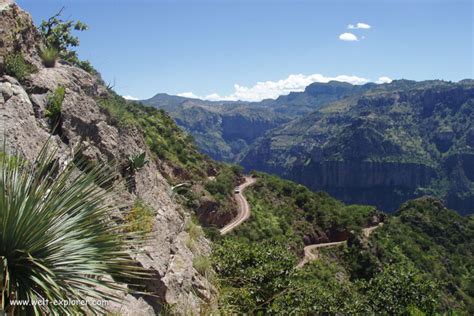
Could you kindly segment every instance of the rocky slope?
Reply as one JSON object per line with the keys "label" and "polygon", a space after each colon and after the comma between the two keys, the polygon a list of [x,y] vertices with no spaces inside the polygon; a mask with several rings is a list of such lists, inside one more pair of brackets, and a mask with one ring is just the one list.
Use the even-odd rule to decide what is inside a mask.
{"label": "rocky slope", "polygon": [[[106,88],[100,78],[64,62],[57,63],[54,68],[44,68],[38,55],[39,36],[29,15],[14,5],[5,4],[2,0],[0,7],[0,137],[5,140],[7,148],[30,160],[34,159],[43,146],[48,140],[58,148],[57,159],[63,162],[71,162],[76,149],[80,146],[82,157],[92,163],[108,163],[115,160],[117,167],[126,164],[129,157],[144,152],[149,161],[144,167],[133,174],[133,189],[120,178],[115,183],[120,194],[116,204],[130,207],[138,198],[154,210],[153,228],[148,241],[140,254],[134,257],[138,264],[151,270],[154,277],[145,285],[156,297],[127,295],[121,304],[115,303],[110,305],[111,311],[126,315],[140,315],[155,314],[165,305],[171,306],[177,313],[196,314],[211,305],[216,292],[212,284],[192,267],[195,256],[210,254],[209,242],[201,235],[193,239],[193,247],[189,246],[190,237],[186,229],[191,216],[174,200],[171,188],[164,176],[171,177],[164,172],[173,169],[173,162],[160,158],[150,150],[142,130],[132,125],[119,124],[101,105],[101,100],[110,99],[113,93]],[[52,133],[51,122],[45,115],[48,98],[60,86],[65,88],[65,97],[62,103],[60,125],[56,132]],[[21,81],[5,73],[6,57],[11,54],[21,54],[34,70]],[[122,211],[118,209],[111,216],[123,221]],[[177,128],[167,132],[181,134]],[[123,175],[123,170],[117,169]]]}
{"label": "rocky slope", "polygon": [[425,194],[437,196],[445,200],[448,206],[462,213],[474,213],[474,137],[474,81],[466,80],[456,83],[437,81],[417,82],[403,80],[377,86],[360,95],[355,95],[329,104],[303,118],[295,120],[270,132],[255,143],[241,161],[244,167],[278,174],[306,185],[315,190],[323,190],[348,203],[373,204],[386,211],[393,211],[405,200]]}

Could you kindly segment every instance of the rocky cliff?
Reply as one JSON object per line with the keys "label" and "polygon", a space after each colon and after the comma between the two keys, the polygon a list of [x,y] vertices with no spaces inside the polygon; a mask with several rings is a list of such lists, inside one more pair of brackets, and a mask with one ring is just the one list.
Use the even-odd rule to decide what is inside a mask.
{"label": "rocky cliff", "polygon": [[[137,264],[149,269],[153,276],[145,288],[156,296],[125,296],[122,303],[109,304],[111,311],[125,315],[145,315],[158,313],[164,305],[170,306],[179,314],[196,314],[211,305],[215,291],[213,285],[193,268],[193,260],[196,256],[210,254],[209,242],[201,236],[189,246],[190,237],[186,229],[190,216],[175,200],[163,170],[173,167],[170,162],[159,158],[150,151],[142,131],[137,127],[118,124],[100,104],[101,100],[109,98],[112,92],[107,89],[99,77],[65,62],[58,62],[54,68],[44,68],[38,55],[40,38],[30,16],[15,5],[0,2],[0,131],[7,148],[30,160],[34,159],[48,140],[58,148],[57,159],[63,162],[74,160],[73,154],[80,147],[83,158],[92,163],[109,163],[113,161],[119,166],[126,164],[128,157],[144,152],[150,162],[133,174],[133,190],[122,179],[117,179],[116,187],[120,193],[116,204],[130,207],[138,198],[152,208],[154,213],[153,228],[150,237],[138,256],[132,251]],[[58,87],[65,87],[65,96],[62,103],[59,127],[53,132],[50,119],[45,116],[48,99]],[[32,69],[31,74],[19,80],[5,73],[6,56],[20,53]],[[123,220],[122,211],[118,209],[111,216]]]}
{"label": "rocky cliff", "polygon": [[241,161],[246,168],[260,170],[278,174],[306,185],[315,190],[323,190],[348,203],[373,204],[387,211],[394,211],[404,200],[427,194],[444,199],[450,207],[462,213],[472,213],[474,192],[472,177],[474,148],[472,144],[474,113],[474,85],[472,80],[466,80],[456,83],[437,81],[417,82],[403,80],[377,86],[360,95],[355,95],[324,106],[319,110],[275,129],[256,142]]}

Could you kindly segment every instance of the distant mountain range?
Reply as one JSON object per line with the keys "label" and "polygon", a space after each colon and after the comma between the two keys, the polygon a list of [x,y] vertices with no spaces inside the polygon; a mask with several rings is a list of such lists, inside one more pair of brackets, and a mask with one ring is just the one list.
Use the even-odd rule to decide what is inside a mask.
{"label": "distant mountain range", "polygon": [[351,85],[347,83],[335,82],[310,84],[303,92],[291,93],[273,100],[264,100],[260,102],[212,102],[160,94],[142,102],[168,111],[184,129],[192,135],[203,152],[217,159],[239,163],[247,169],[253,169],[274,173],[306,185],[314,190],[323,190],[348,203],[373,204],[385,211],[393,211],[404,201],[422,195],[432,195],[444,199],[448,206],[462,213],[474,213],[474,80],[464,80],[457,83],[433,80],[420,82],[405,80],[398,80],[388,84]]}
{"label": "distant mountain range", "polygon": [[191,134],[202,151],[215,159],[231,162],[237,162],[239,158],[257,138],[264,135],[267,131],[311,112],[317,109],[324,104],[366,91],[376,86],[372,83],[361,85],[353,85],[341,82],[332,81],[328,83],[314,83],[308,86],[304,92],[294,92],[276,99],[267,99],[260,102],[226,101],[207,101],[163,94],[158,94],[151,98],[140,102],[151,105],[169,112],[179,125]]}

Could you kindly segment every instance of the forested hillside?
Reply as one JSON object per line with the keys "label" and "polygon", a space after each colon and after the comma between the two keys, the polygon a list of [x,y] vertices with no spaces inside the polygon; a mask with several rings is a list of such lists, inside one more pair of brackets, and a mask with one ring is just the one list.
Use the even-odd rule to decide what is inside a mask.
{"label": "forested hillside", "polygon": [[402,203],[408,199],[423,195],[432,195],[443,199],[448,206],[464,214],[473,213],[474,183],[474,85],[472,80],[466,80],[456,83],[440,81],[417,82],[402,80],[374,87],[367,92],[325,105],[321,109],[273,130],[253,144],[240,163],[248,170],[254,169],[277,174],[303,184],[314,190],[323,190],[348,203],[359,203],[375,205],[385,211],[394,211]]}
{"label": "forested hillside", "polygon": [[[257,182],[247,194],[252,207],[252,218],[229,236],[215,241],[213,263],[218,274],[222,279],[221,287],[220,306],[226,311],[262,312],[282,315],[295,312],[305,314],[328,312],[339,313],[414,314],[422,312],[427,314],[457,311],[462,314],[471,314],[473,310],[472,276],[474,268],[473,251],[474,223],[471,217],[463,217],[445,208],[439,200],[432,198],[422,198],[405,203],[394,215],[384,215],[369,207],[343,204],[323,193],[313,193],[300,185],[260,173]],[[338,247],[320,248],[318,259],[298,269],[297,264],[301,260],[303,245],[348,240]],[[361,232],[361,228],[376,224],[383,220],[383,225],[375,229],[369,237]]]}

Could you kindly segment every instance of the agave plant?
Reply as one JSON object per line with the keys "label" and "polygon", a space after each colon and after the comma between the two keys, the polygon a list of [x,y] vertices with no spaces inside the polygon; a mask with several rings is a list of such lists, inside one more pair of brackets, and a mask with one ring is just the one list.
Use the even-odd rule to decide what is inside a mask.
{"label": "agave plant", "polygon": [[[65,306],[64,302],[78,302],[82,300],[116,300],[125,288],[113,280],[135,280],[146,277],[145,271],[135,266],[127,251],[137,239],[130,238],[123,226],[113,223],[108,215],[113,207],[104,202],[110,200],[113,189],[105,190],[99,186],[109,182],[112,176],[101,173],[102,166],[91,167],[85,172],[79,172],[73,163],[61,167],[54,158],[54,153],[45,147],[34,162],[26,162],[6,154],[0,155],[0,269],[1,309],[8,314],[75,314],[87,312],[104,313],[104,307],[90,304],[82,305],[78,304]],[[14,306],[19,301],[26,301],[28,306]],[[37,302],[48,302],[43,305]]]}
{"label": "agave plant", "polygon": [[132,171],[133,172],[137,171],[144,167],[148,162],[148,161],[146,158],[146,154],[144,151],[143,153],[130,156],[129,159],[129,167]]}

